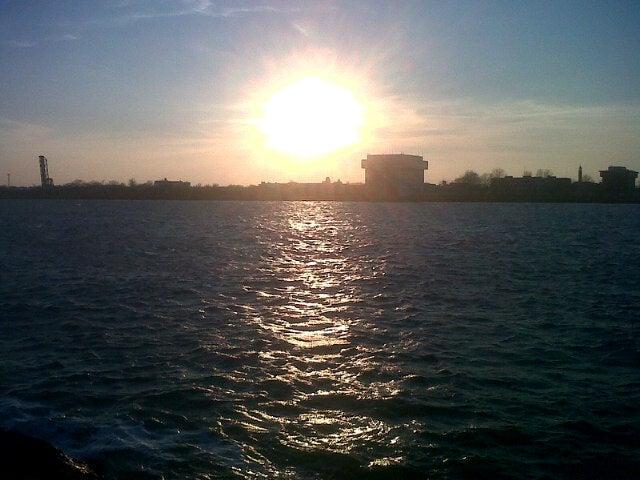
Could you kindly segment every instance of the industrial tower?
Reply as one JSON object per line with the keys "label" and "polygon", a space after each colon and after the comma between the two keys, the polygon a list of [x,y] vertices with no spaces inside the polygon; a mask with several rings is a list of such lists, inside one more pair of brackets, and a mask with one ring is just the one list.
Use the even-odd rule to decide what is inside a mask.
{"label": "industrial tower", "polygon": [[49,177],[48,168],[48,162],[46,157],[40,154],[39,159],[40,173],[42,188],[45,189],[53,187],[53,180]]}

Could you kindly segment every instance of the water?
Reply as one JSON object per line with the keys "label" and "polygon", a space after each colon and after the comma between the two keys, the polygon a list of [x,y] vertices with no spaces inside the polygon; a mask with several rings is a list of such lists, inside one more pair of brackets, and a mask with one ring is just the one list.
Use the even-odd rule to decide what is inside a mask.
{"label": "water", "polygon": [[70,455],[98,466],[107,478],[363,478],[635,478],[640,471],[640,248],[640,205],[400,204],[263,202],[130,202],[4,201],[0,203],[0,425],[44,439]]}

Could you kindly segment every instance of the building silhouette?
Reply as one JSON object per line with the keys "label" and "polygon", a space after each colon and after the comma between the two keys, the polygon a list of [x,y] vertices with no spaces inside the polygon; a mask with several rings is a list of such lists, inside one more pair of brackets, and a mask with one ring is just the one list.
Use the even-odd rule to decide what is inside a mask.
{"label": "building silhouette", "polygon": [[620,200],[630,198],[634,195],[635,189],[635,182],[638,175],[637,171],[630,170],[625,167],[619,166],[609,166],[607,170],[603,170],[599,172],[602,179],[601,184],[603,192],[610,199]]}
{"label": "building silhouette", "polygon": [[416,198],[422,194],[424,186],[424,172],[428,167],[428,162],[424,161],[422,156],[399,154],[389,154],[385,155],[369,155],[361,161],[361,165],[365,172],[365,186],[372,196],[380,198],[407,199]]}
{"label": "building silhouette", "polygon": [[502,200],[533,201],[537,200],[546,201],[560,201],[571,197],[571,192],[572,182],[570,178],[560,178],[553,176],[542,177],[526,176],[520,177],[506,176],[501,178],[495,178],[491,179],[490,188],[495,199]]}

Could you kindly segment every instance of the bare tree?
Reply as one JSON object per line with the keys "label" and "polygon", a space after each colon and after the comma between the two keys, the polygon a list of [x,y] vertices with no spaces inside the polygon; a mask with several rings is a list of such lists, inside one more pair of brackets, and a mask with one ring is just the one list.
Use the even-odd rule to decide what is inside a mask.
{"label": "bare tree", "polygon": [[505,172],[502,168],[494,168],[490,173],[486,173],[481,176],[481,183],[484,185],[490,185],[492,180],[505,177],[506,173]]}
{"label": "bare tree", "polygon": [[553,176],[553,172],[551,170],[547,169],[538,169],[536,173],[536,177],[548,178]]}
{"label": "bare tree", "polygon": [[506,172],[501,168],[494,168],[489,175],[491,179],[492,178],[502,178],[506,176]]}

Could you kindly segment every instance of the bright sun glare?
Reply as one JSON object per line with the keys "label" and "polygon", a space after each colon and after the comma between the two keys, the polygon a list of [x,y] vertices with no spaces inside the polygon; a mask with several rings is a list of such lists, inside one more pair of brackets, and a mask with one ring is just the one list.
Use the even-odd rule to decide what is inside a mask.
{"label": "bright sun glare", "polygon": [[259,126],[269,148],[285,154],[306,158],[318,156],[358,143],[363,120],[363,108],[351,92],[337,84],[316,77],[308,77],[300,80],[278,91],[264,104]]}

